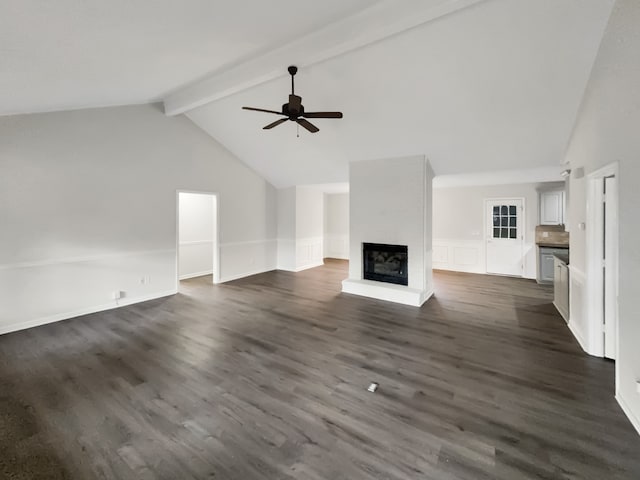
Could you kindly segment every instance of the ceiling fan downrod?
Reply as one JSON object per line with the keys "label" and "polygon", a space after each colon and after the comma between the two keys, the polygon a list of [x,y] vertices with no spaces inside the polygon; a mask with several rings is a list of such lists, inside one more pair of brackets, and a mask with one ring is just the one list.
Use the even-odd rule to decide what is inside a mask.
{"label": "ceiling fan downrod", "polygon": [[296,94],[295,93],[294,86],[294,77],[296,74],[298,69],[297,68],[297,67],[292,65],[288,67],[288,71],[291,76],[291,83],[292,95]]}

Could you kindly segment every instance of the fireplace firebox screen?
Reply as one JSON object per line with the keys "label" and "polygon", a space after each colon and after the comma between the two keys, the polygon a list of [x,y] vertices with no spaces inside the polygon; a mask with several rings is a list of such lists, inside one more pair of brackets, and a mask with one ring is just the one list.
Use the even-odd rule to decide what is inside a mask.
{"label": "fireplace firebox screen", "polygon": [[408,285],[408,274],[407,270],[408,262],[408,250],[407,246],[369,243],[363,243],[363,278],[365,279],[403,285]]}

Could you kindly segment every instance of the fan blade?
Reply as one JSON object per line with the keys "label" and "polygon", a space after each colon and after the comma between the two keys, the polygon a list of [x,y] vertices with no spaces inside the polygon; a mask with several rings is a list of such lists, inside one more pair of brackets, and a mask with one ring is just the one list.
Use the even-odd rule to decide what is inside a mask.
{"label": "fan blade", "polygon": [[296,95],[291,94],[293,95],[289,95],[289,99],[288,108],[290,113],[299,113],[301,109],[301,97]]}
{"label": "fan blade", "polygon": [[342,112],[304,112],[304,113],[300,115],[307,118],[343,118],[343,116]]}
{"label": "fan blade", "polygon": [[289,119],[287,118],[284,118],[277,120],[274,122],[262,128],[265,129],[270,129],[275,127],[287,121]]}
{"label": "fan blade", "polygon": [[251,107],[242,107],[242,109],[261,112],[267,113],[271,113],[281,115],[285,115],[281,112],[279,112],[271,110],[257,108]]}
{"label": "fan blade", "polygon": [[299,124],[312,133],[316,133],[320,130],[314,125],[306,120],[302,118],[299,118],[295,121]]}

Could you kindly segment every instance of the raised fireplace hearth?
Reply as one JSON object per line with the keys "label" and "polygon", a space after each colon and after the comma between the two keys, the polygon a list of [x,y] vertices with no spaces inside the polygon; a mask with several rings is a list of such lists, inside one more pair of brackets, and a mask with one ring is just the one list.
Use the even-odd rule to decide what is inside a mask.
{"label": "raised fireplace hearth", "polygon": [[405,245],[395,245],[371,243],[363,243],[363,279],[408,286],[408,247]]}

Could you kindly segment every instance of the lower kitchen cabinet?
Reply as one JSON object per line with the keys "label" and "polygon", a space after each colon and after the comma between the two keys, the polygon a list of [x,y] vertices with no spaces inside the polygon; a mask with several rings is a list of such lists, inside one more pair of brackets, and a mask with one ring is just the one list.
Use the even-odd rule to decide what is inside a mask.
{"label": "lower kitchen cabinet", "polygon": [[554,257],[554,305],[567,323],[569,320],[569,271],[567,263],[558,257]]}
{"label": "lower kitchen cabinet", "polygon": [[567,253],[568,249],[564,248],[550,247],[539,247],[538,264],[538,272],[537,279],[538,283],[553,283],[555,278],[554,255],[557,253]]}

